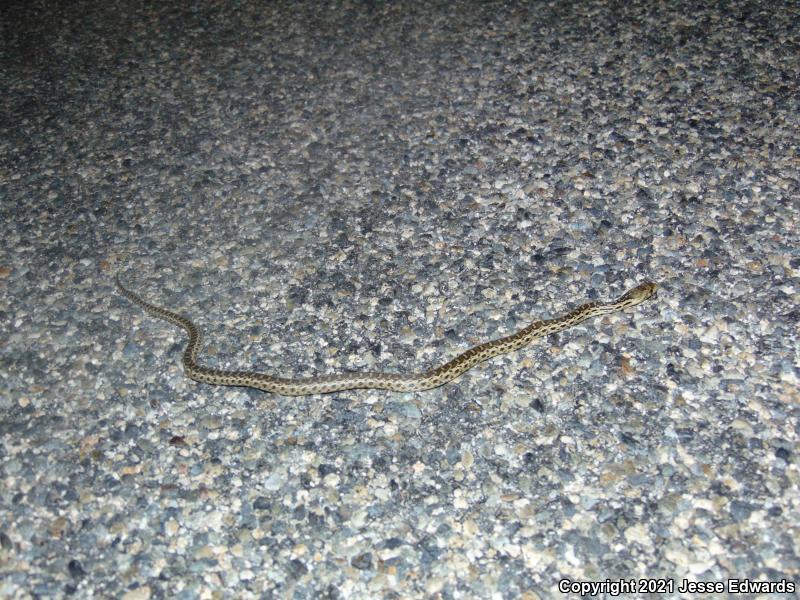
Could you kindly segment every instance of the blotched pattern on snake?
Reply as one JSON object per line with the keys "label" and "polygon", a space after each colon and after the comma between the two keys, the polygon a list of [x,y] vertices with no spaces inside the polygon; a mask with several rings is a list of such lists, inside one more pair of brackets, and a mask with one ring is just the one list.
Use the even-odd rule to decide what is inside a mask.
{"label": "blotched pattern on snake", "polygon": [[536,321],[512,335],[476,345],[447,362],[421,373],[395,374],[377,372],[345,373],[305,378],[285,378],[252,371],[219,370],[198,364],[197,360],[202,344],[202,334],[192,321],[180,314],[153,304],[123,286],[117,274],[115,281],[121,294],[153,316],[178,326],[187,332],[189,338],[182,360],[186,375],[196,381],[219,385],[249,387],[286,396],[312,395],[360,388],[383,389],[401,392],[421,391],[435,388],[453,380],[476,365],[493,357],[518,350],[538,338],[567,329],[595,316],[612,313],[640,304],[656,293],[657,283],[644,282],[612,301],[606,303],[592,302],[584,304],[557,318]]}

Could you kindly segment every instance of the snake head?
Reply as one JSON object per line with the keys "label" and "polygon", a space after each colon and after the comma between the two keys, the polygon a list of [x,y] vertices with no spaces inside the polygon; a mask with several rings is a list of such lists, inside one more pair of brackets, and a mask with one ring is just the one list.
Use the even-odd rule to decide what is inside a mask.
{"label": "snake head", "polygon": [[658,284],[647,281],[630,290],[621,296],[618,301],[626,304],[626,306],[633,306],[645,301],[656,293],[658,288]]}

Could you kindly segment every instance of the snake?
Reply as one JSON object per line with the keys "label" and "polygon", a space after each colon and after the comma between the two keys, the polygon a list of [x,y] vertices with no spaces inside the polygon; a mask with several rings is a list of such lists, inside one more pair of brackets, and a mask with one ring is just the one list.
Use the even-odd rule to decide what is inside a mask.
{"label": "snake", "polygon": [[188,317],[152,303],[123,286],[117,273],[115,277],[116,287],[122,295],[152,316],[182,328],[188,335],[188,342],[182,356],[182,362],[185,374],[195,381],[215,385],[248,387],[284,396],[300,396],[320,394],[356,389],[378,389],[399,392],[417,392],[433,389],[450,382],[475,366],[494,357],[516,351],[526,346],[536,339],[565,330],[596,316],[614,313],[639,304],[656,294],[658,287],[656,283],[645,281],[610,302],[588,302],[556,318],[536,321],[510,335],[475,345],[447,362],[420,373],[350,372],[303,378],[286,378],[253,371],[223,370],[199,364],[197,360],[202,346],[202,333]]}

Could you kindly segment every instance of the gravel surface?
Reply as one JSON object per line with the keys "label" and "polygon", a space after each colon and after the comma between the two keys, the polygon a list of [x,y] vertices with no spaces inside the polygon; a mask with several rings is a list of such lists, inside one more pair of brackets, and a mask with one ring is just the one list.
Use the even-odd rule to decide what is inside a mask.
{"label": "gravel surface", "polygon": [[[34,2],[0,8],[0,499],[0,598],[354,598],[559,598],[568,582],[651,585],[652,597],[677,596],[684,580],[731,585],[800,586],[800,495],[798,491],[800,196],[800,10],[796,2],[325,2]],[[203,385],[184,378],[179,359],[186,339],[180,329],[149,317],[115,291],[112,277],[119,272],[126,284],[152,301],[185,312],[205,331],[204,363],[298,377],[350,370],[417,371],[447,360],[472,345],[513,332],[535,319],[555,317],[586,301],[610,299],[648,278],[660,284],[659,296],[633,309],[591,321],[479,366],[436,391],[410,394],[365,390],[289,399],[249,389]]]}

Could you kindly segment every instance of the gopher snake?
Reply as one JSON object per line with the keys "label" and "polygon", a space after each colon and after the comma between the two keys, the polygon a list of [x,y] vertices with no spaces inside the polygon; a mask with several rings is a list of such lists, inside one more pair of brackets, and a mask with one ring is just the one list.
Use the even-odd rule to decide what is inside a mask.
{"label": "gopher snake", "polygon": [[479,363],[496,356],[518,350],[537,338],[564,330],[595,316],[612,313],[641,303],[656,293],[657,287],[656,283],[644,282],[609,303],[589,302],[556,319],[536,321],[512,335],[477,345],[446,363],[422,373],[410,374],[394,374],[371,372],[337,374],[295,379],[276,377],[257,372],[214,369],[197,363],[202,341],[201,333],[192,321],[177,313],[150,303],[122,285],[117,274],[115,281],[120,293],[153,316],[183,328],[188,333],[189,339],[182,360],[186,375],[196,381],[219,385],[250,387],[287,396],[297,396],[326,393],[361,388],[383,389],[401,392],[421,391],[435,388],[454,379]]}

